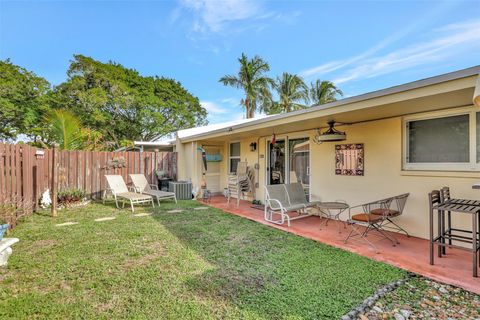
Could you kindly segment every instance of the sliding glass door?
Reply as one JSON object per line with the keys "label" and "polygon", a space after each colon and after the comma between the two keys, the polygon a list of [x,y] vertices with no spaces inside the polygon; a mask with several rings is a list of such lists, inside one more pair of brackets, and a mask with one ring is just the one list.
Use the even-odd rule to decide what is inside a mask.
{"label": "sliding glass door", "polygon": [[267,177],[267,184],[279,184],[301,182],[308,194],[309,184],[310,186],[310,146],[308,138],[300,138],[296,139],[278,140],[274,144],[268,143]]}
{"label": "sliding glass door", "polygon": [[292,139],[288,141],[288,157],[289,183],[294,183],[299,182],[302,184],[307,195],[309,194],[310,178],[310,144],[308,138],[300,138],[298,139]]}

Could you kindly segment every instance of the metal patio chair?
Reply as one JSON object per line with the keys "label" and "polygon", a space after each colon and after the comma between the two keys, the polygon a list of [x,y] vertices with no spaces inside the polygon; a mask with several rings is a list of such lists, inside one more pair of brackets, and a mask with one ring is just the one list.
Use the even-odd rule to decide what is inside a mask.
{"label": "metal patio chair", "polygon": [[393,221],[392,219],[397,217],[403,214],[403,210],[404,210],[409,193],[406,193],[393,197],[389,208],[385,209],[383,208],[379,208],[373,209],[370,213],[378,215],[381,215],[386,217],[384,221],[381,226],[384,229],[390,230],[398,232],[402,232],[409,237],[409,233],[403,228]]}
{"label": "metal patio chair", "polygon": [[[386,213],[390,206],[394,198],[393,197],[384,199],[370,202],[355,206],[349,208],[349,216],[347,223],[352,229],[344,241],[346,244],[350,238],[351,239],[357,237],[364,241],[366,243],[378,253],[378,249],[367,237],[373,230],[381,236],[381,239],[388,239],[394,247],[399,241],[392,235],[387,234],[382,228],[382,224],[388,217]],[[371,213],[374,209],[382,209],[384,213],[380,215]],[[355,211],[359,209],[363,211],[352,215],[352,211]]]}

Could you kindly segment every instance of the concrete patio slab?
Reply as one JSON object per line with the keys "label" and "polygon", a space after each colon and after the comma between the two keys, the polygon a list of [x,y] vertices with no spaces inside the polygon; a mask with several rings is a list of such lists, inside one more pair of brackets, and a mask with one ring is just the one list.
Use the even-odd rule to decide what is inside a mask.
{"label": "concrete patio slab", "polygon": [[150,216],[153,214],[149,213],[138,213],[140,214],[135,214],[132,216],[137,217],[141,217]]}
{"label": "concrete patio slab", "polygon": [[66,222],[64,223],[57,224],[54,226],[58,227],[69,226],[78,224],[78,222]]}
{"label": "concrete patio slab", "polygon": [[98,218],[93,221],[98,222],[108,221],[116,219],[116,217],[101,217],[103,218]]}

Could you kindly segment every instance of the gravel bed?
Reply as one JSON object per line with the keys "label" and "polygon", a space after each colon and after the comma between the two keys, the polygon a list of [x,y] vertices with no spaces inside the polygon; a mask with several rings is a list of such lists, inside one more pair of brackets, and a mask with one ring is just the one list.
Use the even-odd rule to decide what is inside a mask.
{"label": "gravel bed", "polygon": [[364,320],[389,319],[399,320],[416,319],[443,319],[447,320],[460,319],[480,319],[480,296],[452,286],[446,285],[421,277],[415,277],[407,280],[403,285],[379,299],[367,312],[358,316],[358,319]]}

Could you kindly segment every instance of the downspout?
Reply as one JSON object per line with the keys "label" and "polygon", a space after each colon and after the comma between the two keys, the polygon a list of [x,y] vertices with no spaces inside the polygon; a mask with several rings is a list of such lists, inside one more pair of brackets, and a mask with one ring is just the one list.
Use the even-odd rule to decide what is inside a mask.
{"label": "downspout", "polygon": [[473,97],[473,104],[478,107],[480,107],[480,73],[477,77],[476,84]]}

